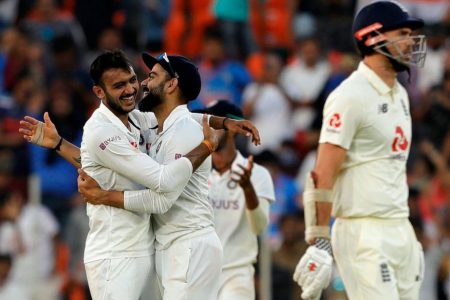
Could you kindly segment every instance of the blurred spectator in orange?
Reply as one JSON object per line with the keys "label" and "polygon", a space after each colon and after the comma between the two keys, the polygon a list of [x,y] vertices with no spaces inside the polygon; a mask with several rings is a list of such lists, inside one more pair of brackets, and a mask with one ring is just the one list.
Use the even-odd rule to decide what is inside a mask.
{"label": "blurred spectator in orange", "polygon": [[255,38],[260,49],[279,51],[285,58],[293,46],[294,36],[292,31],[293,13],[299,0],[269,0],[265,1],[255,0],[251,0],[250,18]]}
{"label": "blurred spectator in orange", "polygon": [[204,32],[206,27],[214,23],[214,17],[211,12],[211,6],[212,0],[172,0],[170,15],[165,27],[164,40],[164,48],[167,53],[180,54],[193,58],[197,58],[202,49]]}
{"label": "blurred spectator in orange", "polygon": [[292,137],[291,127],[291,113],[290,102],[284,90],[279,84],[279,78],[283,65],[281,58],[277,55],[273,53],[267,53],[264,58],[263,71],[261,80],[256,82],[250,83],[245,89],[242,96],[243,100],[243,109],[245,117],[251,120],[258,129],[261,137],[262,144],[256,147],[249,142],[248,148],[250,152],[255,154],[267,149],[274,151],[278,149],[282,141],[287,138]]}
{"label": "blurred spectator in orange", "polygon": [[202,58],[198,64],[202,82],[202,89],[198,97],[198,99],[189,103],[191,109],[202,108],[219,99],[228,99],[237,106],[241,107],[241,96],[245,86],[251,82],[251,77],[244,65],[237,61],[228,59],[225,52],[225,47],[223,35],[217,26],[211,26],[206,29],[203,47]]}

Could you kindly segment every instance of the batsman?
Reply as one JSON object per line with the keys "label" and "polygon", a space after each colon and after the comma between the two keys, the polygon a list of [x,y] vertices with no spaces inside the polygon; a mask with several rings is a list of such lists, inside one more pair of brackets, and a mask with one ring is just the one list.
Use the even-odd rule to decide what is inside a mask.
{"label": "batsman", "polygon": [[[411,144],[411,119],[407,92],[397,79],[399,72],[409,72],[410,67],[423,67],[426,53],[425,36],[412,33],[425,24],[422,20],[411,17],[408,12],[395,2],[381,1],[370,4],[359,11],[354,19],[352,31],[354,41],[362,59],[356,71],[331,93],[325,104],[316,165],[307,178],[304,195],[304,206],[306,229],[305,237],[310,246],[300,260],[294,274],[294,279],[302,288],[302,299],[319,299],[323,289],[327,287],[330,281],[333,259],[337,266],[349,298],[353,300],[369,299],[374,300],[409,300],[418,299],[420,285],[423,279],[423,252],[409,221],[408,190],[406,175],[406,164]],[[330,240],[330,215],[335,218]]]}

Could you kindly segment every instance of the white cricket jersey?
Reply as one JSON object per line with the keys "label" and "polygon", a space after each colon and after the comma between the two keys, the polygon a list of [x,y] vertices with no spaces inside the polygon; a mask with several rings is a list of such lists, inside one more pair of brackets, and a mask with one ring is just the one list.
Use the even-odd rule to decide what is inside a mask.
{"label": "white cricket jersey", "polygon": [[[152,216],[156,241],[155,245],[156,249],[165,249],[170,246],[173,241],[182,237],[192,237],[206,233],[214,230],[212,208],[208,201],[208,189],[207,182],[211,167],[211,157],[208,157],[192,175],[190,179],[179,198],[175,201],[171,208],[164,214],[155,214]],[[180,105],[172,111],[163,124],[163,131],[157,135],[150,148],[150,156],[160,163],[166,164],[178,159],[189,152],[201,143],[204,137],[201,125],[196,122],[191,116],[186,105]]]}
{"label": "white cricket jersey", "polygon": [[407,204],[408,190],[406,178],[406,163],[410,149],[411,137],[411,121],[408,96],[405,89],[396,81],[393,88],[388,87],[377,74],[361,62],[357,70],[350,75],[336,90],[332,92],[325,103],[321,133],[319,142],[338,145],[348,150],[346,158],[333,189],[333,214],[337,217],[365,217],[388,218],[408,218],[409,212]]}
{"label": "white cricket jersey", "polygon": [[[102,189],[119,191],[143,189],[147,187],[157,192],[164,192],[171,191],[172,186],[184,181],[192,174],[192,166],[189,160],[184,158],[170,165],[162,166],[149,157],[146,153],[150,143],[147,139],[150,135],[149,131],[151,126],[149,119],[134,111],[129,114],[130,130],[104,105],[100,103],[100,106],[85,124],[81,149],[81,161],[83,169],[98,182]],[[84,262],[88,262],[96,260],[123,257],[137,257],[149,255],[154,252],[153,247],[154,236],[150,226],[150,215],[146,213],[138,213],[103,205],[92,205],[88,203],[87,208],[90,229],[87,237]]]}
{"label": "white cricket jersey", "polygon": [[[209,198],[214,210],[214,219],[216,231],[221,241],[223,249],[223,269],[243,266],[255,262],[258,250],[257,237],[252,231],[247,218],[245,196],[241,187],[235,182],[231,181],[231,174],[230,169],[221,175],[218,171],[213,170],[210,175],[208,184],[210,189]],[[263,167],[255,163],[254,164],[251,176],[251,181],[259,201],[266,201],[273,202],[275,199],[273,182],[269,172]],[[236,169],[237,163],[246,167],[246,159],[237,151],[237,155],[232,164],[232,169]]]}

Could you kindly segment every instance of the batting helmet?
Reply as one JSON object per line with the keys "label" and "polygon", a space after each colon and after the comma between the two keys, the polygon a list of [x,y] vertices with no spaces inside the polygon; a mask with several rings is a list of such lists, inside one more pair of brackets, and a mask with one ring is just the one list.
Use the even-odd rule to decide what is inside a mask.
{"label": "batting helmet", "polygon": [[[354,20],[352,28],[353,38],[357,48],[362,56],[378,52],[404,65],[413,65],[422,66],[425,58],[426,48],[425,35],[406,36],[400,39],[393,41],[388,39],[383,33],[384,32],[405,27],[414,30],[424,26],[423,20],[410,16],[408,12],[397,3],[389,1],[378,1],[366,6],[359,11]],[[397,48],[395,44],[406,39],[410,39],[413,41],[410,53],[402,53],[397,47],[399,53],[393,55],[387,50],[386,45],[392,45]]]}

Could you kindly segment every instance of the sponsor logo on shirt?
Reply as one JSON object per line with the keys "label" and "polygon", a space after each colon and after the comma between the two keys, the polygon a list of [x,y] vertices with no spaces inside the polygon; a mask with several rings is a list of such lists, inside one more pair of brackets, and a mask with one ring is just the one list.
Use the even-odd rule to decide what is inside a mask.
{"label": "sponsor logo on shirt", "polygon": [[338,113],[334,113],[332,117],[330,118],[329,122],[329,126],[335,128],[339,128],[341,125],[342,124],[340,114]]}
{"label": "sponsor logo on shirt", "polygon": [[394,152],[405,151],[408,147],[409,143],[404,134],[403,130],[400,126],[396,126],[395,132],[395,136],[392,143],[392,151]]}
{"label": "sponsor logo on shirt", "polygon": [[115,136],[111,137],[107,139],[101,143],[100,144],[99,146],[101,150],[105,150],[108,145],[112,142],[116,141],[121,140],[121,137],[119,136]]}
{"label": "sponsor logo on shirt", "polygon": [[400,100],[402,106],[405,117],[409,117],[409,112],[407,108],[403,99]]}
{"label": "sponsor logo on shirt", "polygon": [[382,282],[390,282],[391,280],[390,272],[388,267],[387,263],[381,263],[380,266],[381,275],[382,279]]}
{"label": "sponsor logo on shirt", "polygon": [[131,146],[136,149],[138,148],[138,143],[137,143],[134,141],[130,141]]}
{"label": "sponsor logo on shirt", "polygon": [[342,124],[341,118],[339,113],[334,113],[332,117],[330,118],[328,122],[328,126],[326,129],[327,132],[334,133],[340,133],[340,131],[339,129]]}
{"label": "sponsor logo on shirt", "polygon": [[234,210],[238,210],[239,208],[239,204],[238,200],[217,200],[211,199],[211,202],[214,209]]}
{"label": "sponsor logo on shirt", "polygon": [[175,156],[175,160],[177,160],[182,157],[182,154],[180,154],[176,153]]}
{"label": "sponsor logo on shirt", "polygon": [[391,156],[391,159],[402,161],[406,161],[406,156],[404,153],[405,150],[407,150],[409,143],[405,136],[403,131],[401,127],[396,125],[395,136],[392,143],[392,150],[395,154]]}

